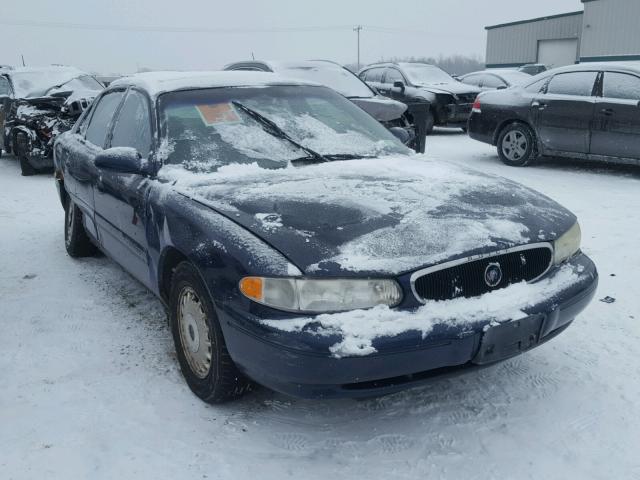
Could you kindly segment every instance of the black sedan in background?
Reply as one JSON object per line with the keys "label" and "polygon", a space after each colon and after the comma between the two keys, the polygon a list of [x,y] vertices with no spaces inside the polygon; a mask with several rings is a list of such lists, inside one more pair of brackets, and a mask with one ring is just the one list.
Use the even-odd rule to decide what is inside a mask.
{"label": "black sedan in background", "polygon": [[373,118],[344,97],[327,87],[280,78],[272,74],[239,72],[155,73],[126,77],[111,83],[72,129],[60,136],[55,145],[56,179],[65,213],[65,246],[72,257],[92,255],[98,247],[152,291],[168,308],[170,324],[181,369],[190,388],[204,401],[217,402],[237,397],[254,381],[284,393],[304,397],[364,397],[403,389],[428,379],[430,371],[445,367],[466,367],[496,362],[535,347],[565,330],[594,296],[598,276],[593,262],[580,251],[580,227],[574,215],[550,199],[514,182],[416,156]]}
{"label": "black sedan in background", "polygon": [[419,153],[424,153],[426,132],[424,128],[424,123],[430,105],[426,102],[411,104],[410,108],[405,104],[387,97],[380,95],[348,69],[334,62],[323,60],[291,61],[271,61],[252,60],[230,63],[223,68],[227,71],[256,71],[276,73],[284,77],[304,80],[321,84],[333,89],[347,98],[360,107],[396,134],[398,128],[406,130],[407,135],[402,138],[403,142]]}
{"label": "black sedan in background", "polygon": [[539,156],[571,157],[634,164],[640,165],[640,69],[629,66],[610,64],[582,64],[547,71],[532,78],[522,86],[505,90],[482,93],[476,100],[469,121],[469,134],[471,138],[497,146],[499,157],[506,165],[521,166],[529,164]]}
{"label": "black sedan in background", "polygon": [[459,77],[459,81],[466,84],[475,86],[479,88],[483,91],[492,90],[500,90],[531,82],[531,75],[514,70],[486,70],[470,73]]}
{"label": "black sedan in background", "polygon": [[465,129],[474,99],[481,90],[475,86],[462,84],[440,68],[433,65],[421,63],[383,63],[370,65],[360,71],[358,76],[384,95],[408,104],[427,101],[430,105],[430,110],[426,120],[426,133],[431,133],[434,126],[455,127]]}

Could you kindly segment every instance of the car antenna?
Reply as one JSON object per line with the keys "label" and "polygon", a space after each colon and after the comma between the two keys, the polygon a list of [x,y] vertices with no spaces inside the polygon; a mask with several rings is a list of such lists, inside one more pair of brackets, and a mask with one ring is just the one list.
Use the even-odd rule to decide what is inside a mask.
{"label": "car antenna", "polygon": [[26,66],[24,58],[24,56],[22,53],[21,56],[23,67]]}
{"label": "car antenna", "polygon": [[252,50],[251,54],[252,60],[255,60],[254,52]]}

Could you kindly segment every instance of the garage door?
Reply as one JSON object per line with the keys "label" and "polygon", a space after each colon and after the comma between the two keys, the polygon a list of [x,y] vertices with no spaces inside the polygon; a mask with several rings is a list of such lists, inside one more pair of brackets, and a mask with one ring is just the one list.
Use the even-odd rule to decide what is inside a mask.
{"label": "garage door", "polygon": [[577,58],[578,44],[578,39],[562,39],[560,40],[540,40],[538,44],[538,62],[546,65],[550,67],[557,67],[576,63]]}

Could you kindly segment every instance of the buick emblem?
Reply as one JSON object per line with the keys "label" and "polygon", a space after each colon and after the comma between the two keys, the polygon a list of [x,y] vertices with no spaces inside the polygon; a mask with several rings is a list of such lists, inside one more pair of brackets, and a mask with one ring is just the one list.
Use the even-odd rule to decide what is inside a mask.
{"label": "buick emblem", "polygon": [[491,263],[487,265],[487,266],[484,272],[484,279],[486,284],[490,287],[495,287],[500,284],[503,276],[501,267],[499,263]]}

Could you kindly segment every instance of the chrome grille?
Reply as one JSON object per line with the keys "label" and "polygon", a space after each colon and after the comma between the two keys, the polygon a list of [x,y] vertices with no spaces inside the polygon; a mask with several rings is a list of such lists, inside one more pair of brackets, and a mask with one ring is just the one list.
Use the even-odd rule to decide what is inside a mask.
{"label": "chrome grille", "polygon": [[[553,258],[553,251],[551,245],[547,243],[539,243],[505,250],[486,255],[457,260],[425,269],[414,273],[411,277],[411,282],[414,293],[418,299],[423,302],[427,300],[449,300],[460,297],[469,298],[478,296],[491,291],[507,287],[512,284],[524,281],[530,282],[540,277],[550,268]],[[498,264],[502,275],[498,282],[491,287],[485,278],[486,272],[490,265]]]}

